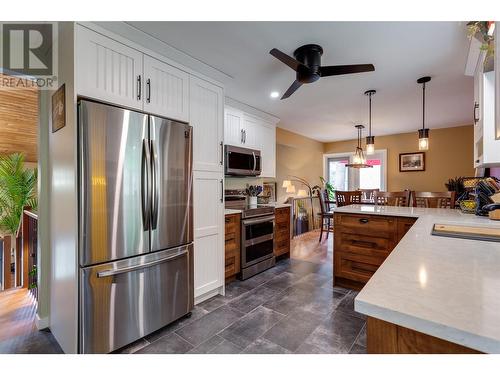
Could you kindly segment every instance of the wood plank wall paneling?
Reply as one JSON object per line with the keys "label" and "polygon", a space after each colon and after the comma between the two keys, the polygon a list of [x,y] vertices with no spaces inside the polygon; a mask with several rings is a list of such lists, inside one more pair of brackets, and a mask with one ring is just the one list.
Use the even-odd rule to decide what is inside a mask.
{"label": "wood plank wall paneling", "polygon": [[[38,125],[38,89],[34,88],[6,88],[0,84],[0,154],[3,155],[17,152],[21,152],[25,154],[25,161],[30,162],[37,162],[37,141]],[[0,80],[8,77],[0,73]]]}

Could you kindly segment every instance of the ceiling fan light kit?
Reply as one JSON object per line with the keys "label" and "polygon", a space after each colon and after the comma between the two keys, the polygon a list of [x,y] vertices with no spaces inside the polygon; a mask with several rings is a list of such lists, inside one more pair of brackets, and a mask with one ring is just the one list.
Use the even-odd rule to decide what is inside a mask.
{"label": "ceiling fan light kit", "polygon": [[321,66],[321,57],[323,53],[323,48],[315,44],[308,44],[300,47],[295,50],[292,57],[275,48],[270,51],[270,54],[288,66],[296,72],[296,79],[280,99],[282,100],[288,98],[303,84],[313,83],[322,77],[373,71],[375,70],[374,66],[370,64],[344,65],[328,66]]}
{"label": "ceiling fan light kit", "polygon": [[372,97],[376,92],[376,90],[368,90],[363,93],[369,97],[369,134],[366,138],[366,154],[369,155],[373,155],[375,151],[375,137],[371,135],[371,131],[372,125],[371,127],[372,101]]}
{"label": "ceiling fan light kit", "polygon": [[429,129],[425,128],[425,93],[426,83],[430,81],[432,77],[426,76],[418,79],[417,82],[418,84],[422,84],[422,95],[423,99],[422,104],[422,129],[418,129],[418,134],[419,140],[418,145],[420,151],[425,151],[429,149]]}
{"label": "ceiling fan light kit", "polygon": [[366,164],[366,159],[363,150],[361,146],[362,130],[364,129],[364,125],[356,125],[355,128],[356,128],[358,133],[357,140],[357,146],[355,150],[353,158],[353,162],[349,164],[346,164],[346,167],[357,168],[371,168],[374,166]]}

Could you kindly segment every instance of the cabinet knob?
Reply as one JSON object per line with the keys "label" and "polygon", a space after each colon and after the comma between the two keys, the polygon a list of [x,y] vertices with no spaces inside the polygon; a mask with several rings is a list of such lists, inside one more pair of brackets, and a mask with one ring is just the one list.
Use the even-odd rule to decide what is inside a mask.
{"label": "cabinet knob", "polygon": [[365,224],[369,222],[369,219],[365,218],[363,218],[359,219],[359,221],[360,223]]}

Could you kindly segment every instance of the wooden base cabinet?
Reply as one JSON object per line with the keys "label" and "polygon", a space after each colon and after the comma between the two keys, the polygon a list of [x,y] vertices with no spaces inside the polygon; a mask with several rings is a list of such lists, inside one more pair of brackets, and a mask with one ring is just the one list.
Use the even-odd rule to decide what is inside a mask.
{"label": "wooden base cabinet", "polygon": [[334,213],[334,285],[337,285],[359,290],[364,286],[417,219],[411,218],[370,215],[342,213]]}
{"label": "wooden base cabinet", "polygon": [[290,253],[290,207],[282,207],[275,210],[275,227],[274,238],[275,236],[274,255],[279,256]]}
{"label": "wooden base cabinet", "polygon": [[241,226],[241,214],[231,214],[225,216],[225,279],[230,280],[234,279],[241,269],[241,234],[240,230]]}
{"label": "wooden base cabinet", "polygon": [[368,354],[479,354],[481,352],[432,336],[372,317],[367,317],[367,350]]}

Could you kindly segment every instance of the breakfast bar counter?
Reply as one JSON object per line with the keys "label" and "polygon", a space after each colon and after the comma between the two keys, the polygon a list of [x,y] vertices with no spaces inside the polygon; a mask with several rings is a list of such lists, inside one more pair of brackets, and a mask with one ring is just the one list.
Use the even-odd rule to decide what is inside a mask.
{"label": "breakfast bar counter", "polygon": [[[398,350],[405,340],[395,334],[404,330],[422,335],[414,342],[423,341],[422,336],[448,343],[459,348],[471,349],[470,352],[500,353],[500,243],[436,236],[431,234],[434,224],[449,224],[500,228],[500,223],[481,217],[462,213],[458,210],[403,207],[353,205],[335,209],[335,214],[374,215],[396,218],[400,217],[417,219],[360,291],[355,300],[355,310],[368,316],[367,338],[369,352],[434,352],[429,349]],[[361,240],[365,236],[361,230],[357,235]]]}

